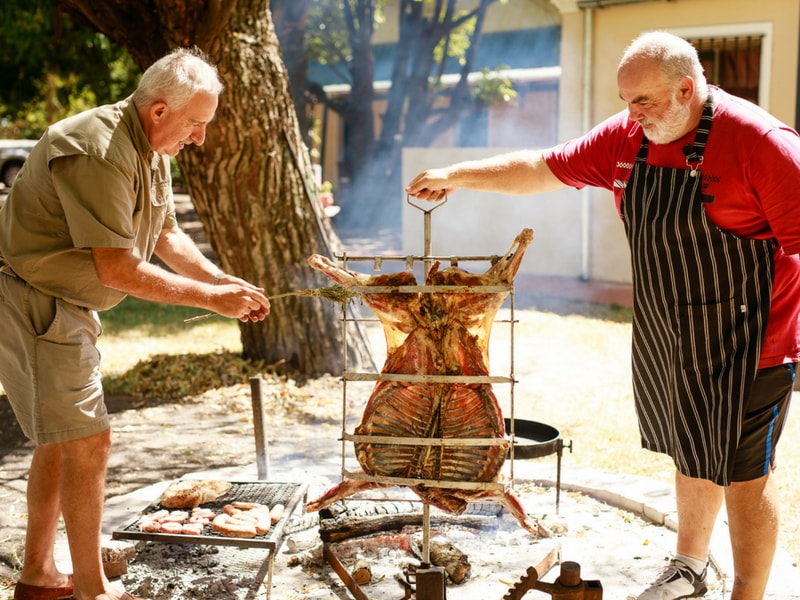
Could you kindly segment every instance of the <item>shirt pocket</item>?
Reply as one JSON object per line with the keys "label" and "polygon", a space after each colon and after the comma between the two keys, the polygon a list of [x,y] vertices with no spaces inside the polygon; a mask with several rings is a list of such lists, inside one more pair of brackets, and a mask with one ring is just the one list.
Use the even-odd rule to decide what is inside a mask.
{"label": "shirt pocket", "polygon": [[154,181],[152,185],[151,202],[154,207],[165,207],[168,203],[171,193],[171,181]]}

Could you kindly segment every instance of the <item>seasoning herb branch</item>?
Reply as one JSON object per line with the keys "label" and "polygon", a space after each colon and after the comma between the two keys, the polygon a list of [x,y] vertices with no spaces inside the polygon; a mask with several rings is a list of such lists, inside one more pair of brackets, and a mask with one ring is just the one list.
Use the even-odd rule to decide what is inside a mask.
{"label": "seasoning herb branch", "polygon": [[[354,299],[359,296],[359,293],[340,285],[334,285],[326,287],[307,289],[283,293],[269,297],[271,301],[277,299],[293,296],[310,297],[317,297],[342,304],[350,303]],[[183,323],[190,323],[219,315],[213,312],[185,319]]]}

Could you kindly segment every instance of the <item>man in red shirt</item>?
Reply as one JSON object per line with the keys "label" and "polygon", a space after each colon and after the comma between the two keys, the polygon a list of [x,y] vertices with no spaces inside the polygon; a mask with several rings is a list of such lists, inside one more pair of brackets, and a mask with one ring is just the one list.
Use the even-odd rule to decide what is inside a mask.
{"label": "man in red shirt", "polygon": [[457,188],[523,195],[589,185],[613,190],[631,250],[634,296],[632,368],[635,399],[643,448],[670,455],[676,465],[677,554],[662,574],[635,600],[667,600],[702,597],[706,591],[705,574],[712,529],[724,498],[727,509],[735,568],[732,600],[758,600],[764,595],[777,542],[778,502],[773,473],[776,445],[786,418],[794,376],[794,364],[800,357],[800,259],[800,221],[794,197],[800,187],[800,136],[758,107],[707,84],[695,48],[676,36],[657,31],[637,38],[625,52],[618,69],[618,88],[628,109],[608,119],[582,137],[544,151],[521,151],[423,172],[409,183],[406,192],[423,200],[438,201]]}

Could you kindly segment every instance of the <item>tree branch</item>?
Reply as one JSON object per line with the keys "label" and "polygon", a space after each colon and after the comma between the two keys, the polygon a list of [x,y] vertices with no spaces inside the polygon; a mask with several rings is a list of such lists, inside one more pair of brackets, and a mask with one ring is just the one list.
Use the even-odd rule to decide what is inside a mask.
{"label": "tree branch", "polygon": [[[126,49],[139,67],[143,69],[168,50],[168,43],[157,35],[148,40],[145,45],[138,36],[138,32],[143,31],[161,32],[162,28],[158,14],[152,2],[147,0],[134,5],[123,0],[108,0],[98,3],[91,0],[57,0],[58,4],[73,18],[104,34],[116,44]],[[131,27],[131,23],[136,23],[138,27]]]}
{"label": "tree branch", "polygon": [[199,47],[204,48],[208,48],[227,26],[231,15],[237,4],[237,0],[208,0],[205,10],[198,11],[200,16],[195,29],[195,39],[190,41]]}

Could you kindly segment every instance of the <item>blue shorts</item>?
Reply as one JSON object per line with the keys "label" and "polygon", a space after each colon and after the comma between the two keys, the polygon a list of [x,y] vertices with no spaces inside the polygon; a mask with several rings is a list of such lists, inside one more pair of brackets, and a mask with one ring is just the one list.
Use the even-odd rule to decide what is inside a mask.
{"label": "blue shorts", "polygon": [[775,466],[775,450],[786,420],[792,395],[795,368],[792,363],[758,370],[745,410],[740,439],[736,451],[733,476],[732,480],[736,482],[749,481],[768,475]]}

